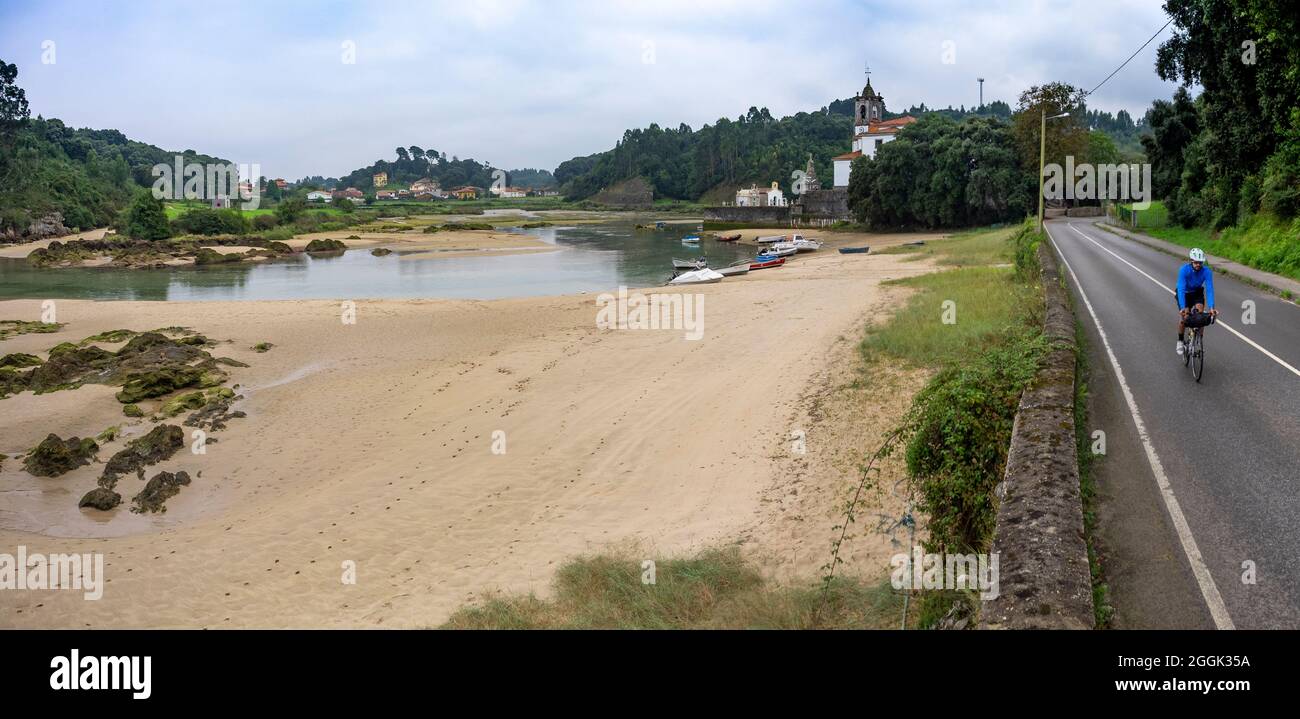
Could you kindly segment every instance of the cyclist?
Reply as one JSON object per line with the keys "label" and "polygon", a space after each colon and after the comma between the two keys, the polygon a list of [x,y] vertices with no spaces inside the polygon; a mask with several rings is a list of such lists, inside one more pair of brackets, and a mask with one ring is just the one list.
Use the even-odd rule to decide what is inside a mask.
{"label": "cyclist", "polygon": [[1217,316],[1218,312],[1215,308],[1213,280],[1212,270],[1205,264],[1205,254],[1201,248],[1192,248],[1189,253],[1189,261],[1180,268],[1177,279],[1176,298],[1180,314],[1176,352],[1181,356],[1184,352],[1184,341],[1185,321],[1190,311],[1204,312],[1208,305],[1210,316]]}

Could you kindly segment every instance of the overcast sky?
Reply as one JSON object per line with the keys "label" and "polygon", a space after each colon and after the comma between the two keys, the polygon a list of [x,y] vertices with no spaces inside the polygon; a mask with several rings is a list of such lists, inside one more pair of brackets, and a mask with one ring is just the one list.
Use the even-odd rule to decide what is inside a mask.
{"label": "overcast sky", "polygon": [[[173,150],[190,148],[239,162],[257,162],[268,177],[339,176],[413,144],[511,169],[529,167],[552,169],[562,160],[611,148],[626,128],[686,123],[695,128],[758,105],[781,117],[857,94],[864,83],[864,63],[890,111],[921,103],[936,107],[978,104],[978,77],[985,77],[984,99],[1011,102],[1027,86],[1057,79],[1090,90],[1168,20],[1155,0],[1093,0],[1066,2],[931,0],[716,0],[566,1],[461,0],[453,2],[259,0],[210,3],[0,0],[0,59],[17,64],[33,113],[58,118],[75,127],[118,128],[129,137]],[[1153,99],[1171,96],[1174,87],[1154,74],[1155,50],[1169,28],[1091,98],[1090,106],[1140,116]]]}

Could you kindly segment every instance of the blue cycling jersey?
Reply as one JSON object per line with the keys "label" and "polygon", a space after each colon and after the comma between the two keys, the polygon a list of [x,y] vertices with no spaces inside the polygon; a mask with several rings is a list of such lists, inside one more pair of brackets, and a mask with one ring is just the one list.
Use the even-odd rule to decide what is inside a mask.
{"label": "blue cycling jersey", "polygon": [[1204,287],[1205,295],[1205,304],[1207,309],[1215,307],[1212,273],[1208,264],[1203,264],[1199,271],[1195,270],[1189,261],[1181,267],[1179,271],[1176,290],[1179,309],[1187,308],[1185,298],[1188,291]]}

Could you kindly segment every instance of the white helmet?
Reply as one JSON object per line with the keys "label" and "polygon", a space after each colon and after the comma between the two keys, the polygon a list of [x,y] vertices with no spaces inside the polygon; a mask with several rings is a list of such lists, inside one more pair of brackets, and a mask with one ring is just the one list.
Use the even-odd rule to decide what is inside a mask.
{"label": "white helmet", "polygon": [[1205,261],[1205,254],[1202,249],[1193,247],[1190,251],[1189,256],[1192,261],[1204,263]]}

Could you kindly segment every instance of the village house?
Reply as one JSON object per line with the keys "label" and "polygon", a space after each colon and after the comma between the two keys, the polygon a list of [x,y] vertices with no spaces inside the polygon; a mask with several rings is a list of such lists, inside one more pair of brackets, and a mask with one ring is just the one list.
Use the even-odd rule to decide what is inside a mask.
{"label": "village house", "polygon": [[433,193],[427,192],[422,192],[414,195],[412,199],[419,201],[432,201],[438,198]]}
{"label": "village house", "polygon": [[778,183],[773,181],[769,188],[759,189],[755,186],[737,191],[735,204],[739,207],[756,206],[785,206],[787,202],[783,195],[783,191],[779,189]]}
{"label": "village house", "polygon": [[852,161],[861,156],[873,158],[877,150],[885,143],[893,140],[901,129],[907,125],[916,122],[916,118],[908,115],[890,120],[882,120],[885,110],[883,97],[874,91],[868,78],[867,84],[855,101],[854,124],[854,134],[851,151],[833,158],[834,171],[833,184],[835,188],[848,187]]}
{"label": "village house", "polygon": [[343,197],[355,201],[364,201],[364,193],[354,187],[351,187],[343,190],[337,190],[333,192],[332,197],[337,198]]}
{"label": "village house", "polygon": [[378,190],[375,195],[377,200],[393,200],[397,199],[397,194],[395,191],[387,190]]}
{"label": "village house", "polygon": [[412,191],[404,189],[396,190],[396,194],[399,199],[410,198],[412,195]]}
{"label": "village house", "polygon": [[388,181],[388,176],[386,172],[381,172],[373,174],[372,178],[373,186],[377,189],[385,187]]}
{"label": "village house", "polygon": [[410,185],[410,191],[417,194],[423,192],[436,193],[440,188],[439,183],[426,177],[417,180]]}
{"label": "village house", "polygon": [[276,178],[274,181],[277,187],[282,190],[287,189],[288,185],[287,181],[282,178]]}
{"label": "village house", "polygon": [[471,186],[461,186],[450,191],[450,195],[462,200],[469,199],[476,199],[479,193],[479,189]]}
{"label": "village house", "polygon": [[504,198],[510,198],[525,197],[527,194],[527,190],[522,188],[512,187],[502,187],[500,188],[494,187],[490,189],[491,193]]}
{"label": "village house", "polygon": [[309,201],[313,201],[328,202],[332,197],[332,192],[321,190],[315,190],[307,193],[306,198]]}

